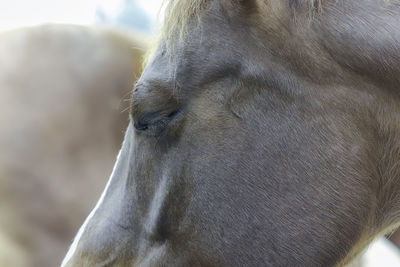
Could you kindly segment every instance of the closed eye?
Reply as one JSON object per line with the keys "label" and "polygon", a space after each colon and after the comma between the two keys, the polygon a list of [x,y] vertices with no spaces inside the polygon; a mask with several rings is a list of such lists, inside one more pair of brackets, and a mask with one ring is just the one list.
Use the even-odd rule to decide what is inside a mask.
{"label": "closed eye", "polygon": [[172,118],[179,113],[180,109],[177,109],[173,111],[167,115],[168,118]]}

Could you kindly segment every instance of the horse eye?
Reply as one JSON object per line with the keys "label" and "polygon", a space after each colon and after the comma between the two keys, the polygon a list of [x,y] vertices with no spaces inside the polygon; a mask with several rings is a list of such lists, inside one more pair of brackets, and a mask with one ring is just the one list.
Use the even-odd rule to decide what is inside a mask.
{"label": "horse eye", "polygon": [[175,116],[179,111],[179,109],[177,109],[173,111],[166,116],[169,118],[171,118]]}

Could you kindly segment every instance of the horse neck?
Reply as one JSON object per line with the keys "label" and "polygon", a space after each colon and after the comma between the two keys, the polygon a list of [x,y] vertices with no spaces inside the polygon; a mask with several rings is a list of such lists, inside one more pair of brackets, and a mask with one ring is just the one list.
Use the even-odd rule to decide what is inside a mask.
{"label": "horse neck", "polygon": [[362,1],[349,1],[345,4],[347,13],[337,7],[331,10],[326,9],[324,17],[314,29],[319,43],[330,56],[330,60],[342,69],[342,77],[351,77],[352,81],[357,81],[352,89],[356,88],[359,93],[370,95],[370,102],[364,104],[368,113],[365,117],[370,117],[371,132],[375,132],[372,139],[368,145],[376,148],[372,152],[376,158],[376,162],[372,162],[371,171],[374,175],[376,192],[376,199],[375,224],[379,227],[391,227],[395,221],[400,219],[400,166],[400,47],[400,33],[398,20],[396,16],[400,10],[400,6],[394,4],[390,7],[391,11],[387,8],[382,8],[382,2],[376,1],[366,4]]}
{"label": "horse neck", "polygon": [[377,109],[377,134],[377,153],[380,155],[376,170],[377,180],[377,221],[385,227],[390,227],[395,222],[400,219],[400,193],[400,169],[400,100],[396,97],[389,99],[385,99]]}
{"label": "horse neck", "polygon": [[[373,236],[380,232],[387,232],[387,229],[393,228],[400,219],[400,156],[400,32],[392,20],[385,21],[379,18],[376,24],[368,28],[363,28],[365,24],[361,25],[347,21],[353,26],[351,31],[340,24],[328,25],[329,19],[317,26],[310,27],[308,32],[297,32],[295,46],[291,48],[292,53],[287,55],[291,64],[290,68],[295,71],[301,81],[308,83],[305,87],[324,102],[329,94],[338,104],[342,100],[342,107],[356,117],[362,118],[365,123],[363,131],[367,137],[366,145],[370,154],[366,167],[372,178],[373,191],[376,195],[371,213],[371,226],[372,232],[366,236]],[[385,32],[384,36],[376,35],[376,32]],[[359,30],[359,34],[351,33]]]}

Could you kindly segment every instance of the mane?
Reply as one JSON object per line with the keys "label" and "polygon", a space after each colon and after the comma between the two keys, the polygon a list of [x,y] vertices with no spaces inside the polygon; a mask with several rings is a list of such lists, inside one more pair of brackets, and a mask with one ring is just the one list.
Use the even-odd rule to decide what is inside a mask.
{"label": "mane", "polygon": [[[163,38],[167,38],[174,34],[178,32],[180,37],[184,36],[185,31],[185,27],[190,19],[194,17],[199,17],[200,11],[202,11],[208,2],[213,0],[163,0],[163,6],[165,6],[165,15],[163,23],[162,34]],[[322,0],[286,0],[291,9],[294,10],[301,8],[305,8],[310,12],[316,11],[321,9],[322,4]],[[260,3],[268,4],[269,0],[260,0]],[[258,0],[251,0],[256,1]]]}
{"label": "mane", "polygon": [[163,24],[162,33],[163,38],[167,38],[178,32],[181,38],[185,32],[185,27],[190,19],[194,17],[199,17],[200,11],[203,10],[206,5],[211,0],[164,0],[163,5],[165,5],[165,15]]}
{"label": "mane", "polygon": [[[161,9],[165,7],[165,10],[163,24],[161,31],[154,43],[150,48],[145,56],[144,62],[145,66],[154,53],[162,39],[165,42],[166,50],[169,51],[173,50],[173,44],[172,39],[178,37],[182,39],[186,32],[187,25],[190,20],[196,17],[200,20],[200,13],[207,5],[207,4],[214,0],[163,0]],[[321,9],[322,3],[323,0],[285,0],[293,11],[302,8],[306,8],[311,13]],[[268,0],[258,0],[262,3],[268,5]]]}
{"label": "mane", "polygon": [[165,43],[167,51],[173,50],[172,39],[178,34],[179,38],[182,39],[186,31],[186,26],[190,20],[194,17],[199,18],[200,11],[202,11],[208,2],[212,0],[163,0],[161,7],[161,9],[165,8],[164,17],[162,26],[161,31],[155,39],[152,45],[146,54],[143,62],[144,66],[148,63],[150,59],[154,54],[162,39]]}

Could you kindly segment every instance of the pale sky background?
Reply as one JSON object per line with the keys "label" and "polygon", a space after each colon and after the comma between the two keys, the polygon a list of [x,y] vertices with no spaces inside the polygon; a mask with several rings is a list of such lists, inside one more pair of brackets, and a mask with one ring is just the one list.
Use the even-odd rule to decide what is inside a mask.
{"label": "pale sky background", "polygon": [[[0,30],[5,30],[23,26],[29,26],[47,23],[67,23],[89,25],[95,23],[95,9],[99,6],[105,8],[109,13],[108,15],[116,14],[121,8],[123,0],[0,0]],[[149,16],[151,19],[155,20],[163,0],[137,0],[137,2]]]}

